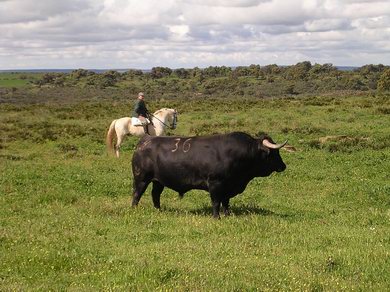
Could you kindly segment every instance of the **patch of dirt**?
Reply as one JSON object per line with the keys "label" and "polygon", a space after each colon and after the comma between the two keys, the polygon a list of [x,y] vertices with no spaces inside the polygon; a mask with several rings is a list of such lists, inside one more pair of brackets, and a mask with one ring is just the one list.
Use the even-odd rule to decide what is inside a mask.
{"label": "patch of dirt", "polygon": [[334,136],[329,136],[321,137],[318,139],[321,144],[325,144],[329,142],[340,142],[359,141],[368,141],[369,139],[370,138],[362,137],[352,137],[345,135],[332,135]]}

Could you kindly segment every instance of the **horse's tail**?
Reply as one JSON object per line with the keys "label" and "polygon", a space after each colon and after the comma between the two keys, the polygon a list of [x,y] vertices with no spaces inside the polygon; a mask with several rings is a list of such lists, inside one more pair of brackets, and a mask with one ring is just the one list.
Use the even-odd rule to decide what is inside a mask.
{"label": "horse's tail", "polygon": [[113,140],[115,133],[115,124],[117,120],[113,120],[108,130],[106,137],[106,141],[107,149],[109,152],[113,152]]}

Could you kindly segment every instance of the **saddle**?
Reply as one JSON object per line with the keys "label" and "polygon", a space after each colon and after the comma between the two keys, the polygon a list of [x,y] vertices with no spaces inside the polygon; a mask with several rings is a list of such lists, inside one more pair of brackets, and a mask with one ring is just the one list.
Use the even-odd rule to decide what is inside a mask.
{"label": "saddle", "polygon": [[139,118],[133,117],[131,119],[131,124],[134,126],[143,126],[147,125],[151,123],[149,119],[145,118],[145,121],[141,121]]}

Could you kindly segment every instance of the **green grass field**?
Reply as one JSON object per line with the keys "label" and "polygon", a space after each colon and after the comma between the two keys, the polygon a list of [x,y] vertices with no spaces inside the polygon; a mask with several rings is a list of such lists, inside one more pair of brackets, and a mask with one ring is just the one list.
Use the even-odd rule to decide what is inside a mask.
{"label": "green grass field", "polygon": [[15,88],[26,87],[32,82],[39,79],[43,74],[41,73],[6,73],[2,72],[4,73],[0,73],[0,88]]}
{"label": "green grass field", "polygon": [[137,208],[130,208],[132,183],[131,158],[137,138],[126,139],[120,160],[106,154],[104,142],[105,132],[113,119],[128,115],[131,111],[131,102],[121,99],[54,101],[35,104],[13,102],[0,104],[0,243],[0,290],[95,290],[254,291],[296,290],[311,291],[390,291],[390,95],[370,96],[321,97],[257,100],[182,99],[149,101],[149,108],[176,107],[180,114],[177,129],[168,134],[199,135],[240,130],[254,135],[262,131],[268,132],[278,143],[287,138],[297,152],[280,151],[287,166],[286,172],[252,180],[244,193],[232,199],[232,216],[214,220],[211,215],[211,206],[208,193],[191,190],[181,201],[175,192],[165,189],[162,197],[162,211],[153,209],[149,188]]}

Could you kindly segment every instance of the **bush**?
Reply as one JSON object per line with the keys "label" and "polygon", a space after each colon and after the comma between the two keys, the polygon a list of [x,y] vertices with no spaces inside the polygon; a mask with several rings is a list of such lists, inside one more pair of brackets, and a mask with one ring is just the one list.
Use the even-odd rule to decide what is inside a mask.
{"label": "bush", "polygon": [[380,90],[385,91],[390,90],[390,68],[388,68],[382,73],[379,79],[377,87]]}
{"label": "bush", "polygon": [[153,67],[151,71],[150,76],[155,79],[166,77],[170,75],[171,75],[172,71],[170,68],[166,67]]}
{"label": "bush", "polygon": [[51,85],[51,87],[71,87],[105,89],[112,87],[121,88],[132,93],[144,91],[156,98],[181,96],[185,94],[189,96],[197,96],[201,94],[224,97],[247,96],[259,98],[297,94],[312,94],[333,92],[343,90],[365,91],[378,89],[384,91],[389,90],[390,86],[388,66],[381,65],[367,65],[353,71],[340,70],[331,64],[318,64],[312,65],[308,60],[291,66],[278,66],[274,64],[260,67],[260,65],[240,66],[234,68],[223,66],[212,66],[202,69],[197,67],[190,69],[181,68],[173,70],[167,67],[153,67],[149,73],[144,73],[140,70],[130,70],[122,74],[113,70],[98,74],[84,69],[75,70],[68,74],[50,73],[44,74],[36,84],[41,85]]}

